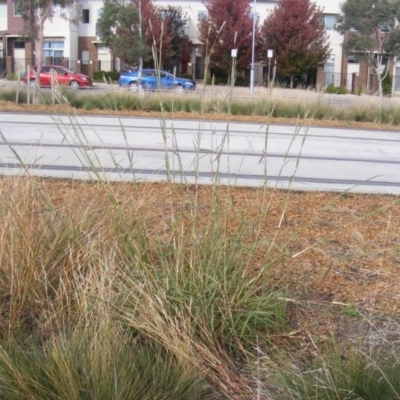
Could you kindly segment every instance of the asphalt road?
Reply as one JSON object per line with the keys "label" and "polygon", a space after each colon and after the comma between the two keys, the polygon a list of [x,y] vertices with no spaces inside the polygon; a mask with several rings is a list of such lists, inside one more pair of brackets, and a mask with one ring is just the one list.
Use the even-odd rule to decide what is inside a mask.
{"label": "asphalt road", "polygon": [[106,177],[111,180],[164,181],[168,179],[178,182],[209,184],[216,182],[246,186],[263,186],[266,181],[269,187],[288,188],[299,190],[326,190],[341,191],[350,189],[354,192],[400,194],[400,134],[392,132],[300,127],[241,123],[205,122],[182,120],[161,120],[142,118],[124,118],[91,116],[79,117],[2,113],[0,117],[0,174],[9,175],[28,173],[43,176],[83,179],[97,179]]}

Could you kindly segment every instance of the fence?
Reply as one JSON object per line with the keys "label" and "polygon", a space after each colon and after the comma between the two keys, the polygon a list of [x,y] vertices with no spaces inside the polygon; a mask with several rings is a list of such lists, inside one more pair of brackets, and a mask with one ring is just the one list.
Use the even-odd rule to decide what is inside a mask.
{"label": "fence", "polygon": [[0,77],[5,76],[6,76],[6,70],[4,58],[0,58]]}
{"label": "fence", "polygon": [[[43,61],[43,65],[59,65],[71,69],[72,71],[82,73],[92,77],[94,72],[99,71],[115,71],[119,72],[125,69],[125,65],[117,59],[111,60],[84,60],[86,61],[78,60],[71,60],[67,58],[58,58],[46,57]],[[13,73],[11,72],[25,71],[27,65],[36,65],[35,61],[29,58],[24,59],[11,57],[7,57],[7,62],[5,62],[5,70],[6,74]],[[165,69],[172,73],[174,72],[173,67]],[[150,63],[148,66],[153,67]]]}
{"label": "fence", "polygon": [[319,86],[323,87],[330,86],[347,88],[350,92],[352,89],[353,81],[352,74],[335,73],[331,72],[326,72],[322,70],[319,70],[317,80]]}
{"label": "fence", "polygon": [[394,77],[394,91],[396,92],[400,92],[400,73],[398,74]]}
{"label": "fence", "polygon": [[378,81],[376,75],[372,74],[367,75],[367,74],[362,75],[358,73],[353,72],[343,73],[334,73],[322,71],[319,71],[318,84],[319,82],[320,87],[325,87],[330,86],[339,88],[344,88],[350,93],[357,93],[361,91],[367,90],[371,92],[374,92],[378,90]]}
{"label": "fence", "polygon": [[[46,57],[43,61],[43,65],[59,65],[70,69],[75,72],[76,71],[91,75],[97,70],[112,71],[120,71],[120,62],[116,60],[115,61],[107,60],[91,60],[83,63],[81,60],[70,60],[67,58],[58,58]],[[15,72],[26,70],[27,65],[34,65],[37,63],[30,58],[21,58],[7,57],[7,59],[0,59],[0,72],[4,70],[4,75]]]}

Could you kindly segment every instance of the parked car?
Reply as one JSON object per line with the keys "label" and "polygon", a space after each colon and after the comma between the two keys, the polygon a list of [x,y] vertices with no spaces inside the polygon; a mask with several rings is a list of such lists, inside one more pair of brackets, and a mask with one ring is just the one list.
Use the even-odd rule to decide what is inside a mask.
{"label": "parked car", "polygon": [[[39,78],[40,82],[40,86],[51,86],[51,70],[53,69],[55,72],[55,77],[57,84],[64,86],[69,86],[73,88],[86,87],[92,86],[92,79],[84,74],[78,74],[66,68],[61,66],[49,65],[45,65],[41,67],[41,69]],[[23,81],[28,84],[28,81],[32,88],[35,84],[37,67],[33,66],[29,72],[30,73],[25,74]]]}
{"label": "parked car", "polygon": [[[196,89],[196,84],[193,80],[177,77],[163,70],[149,69],[143,69],[141,81],[143,89],[148,90],[155,90],[159,88],[163,90],[174,90],[178,93],[182,93],[186,91],[192,91]],[[138,70],[136,69],[129,72],[121,72],[119,80],[119,85],[122,87],[128,87],[133,92],[137,92],[139,88],[138,83]]]}

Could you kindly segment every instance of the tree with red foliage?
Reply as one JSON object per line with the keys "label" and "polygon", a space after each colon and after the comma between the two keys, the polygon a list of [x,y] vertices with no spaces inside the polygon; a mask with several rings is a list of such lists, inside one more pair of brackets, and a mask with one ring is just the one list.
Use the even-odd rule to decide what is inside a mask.
{"label": "tree with red foliage", "polygon": [[276,60],[278,72],[284,76],[291,77],[291,87],[293,87],[293,79],[294,75],[301,75],[315,70],[318,63],[323,62],[329,57],[330,51],[327,35],[323,21],[322,14],[322,10],[309,0],[280,0],[276,7],[264,22],[260,30],[260,47],[264,58],[268,49],[273,49]]}
{"label": "tree with red foliage", "polygon": [[238,49],[236,64],[238,70],[244,69],[248,67],[251,61],[252,37],[253,22],[250,13],[250,7],[249,0],[202,0],[208,12],[208,16],[200,21],[198,25],[199,34],[198,37],[201,44],[201,50],[203,55],[209,63],[210,69],[224,77],[229,76],[232,64],[231,49],[235,48]]}
{"label": "tree with red foliage", "polygon": [[183,12],[182,8],[179,6],[174,6],[169,5],[158,7],[159,16],[164,22],[164,29],[167,29],[168,34],[171,39],[170,45],[171,49],[171,56],[167,59],[163,58],[164,62],[164,69],[170,69],[174,67],[179,68],[181,62],[183,64],[189,61],[184,60],[183,49],[188,43],[188,37],[186,33],[186,28],[188,21],[187,14]]}
{"label": "tree with red foliage", "polygon": [[[163,21],[160,17],[159,10],[153,3],[151,0],[141,0],[142,20],[142,30],[144,43],[152,49],[153,59],[157,56],[157,61],[162,63],[156,67],[161,67],[163,63],[163,59],[168,65],[170,63],[173,54],[171,46],[172,38],[169,28],[169,21]],[[138,0],[133,0],[133,2],[138,8]]]}

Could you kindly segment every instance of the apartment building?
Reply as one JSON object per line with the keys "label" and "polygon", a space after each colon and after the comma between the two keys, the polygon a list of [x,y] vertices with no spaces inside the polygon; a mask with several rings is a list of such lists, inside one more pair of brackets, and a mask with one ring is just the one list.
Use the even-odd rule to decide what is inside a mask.
{"label": "apartment building", "polygon": [[[101,42],[97,34],[97,21],[100,16],[103,5],[103,0],[76,0],[82,9],[82,19],[77,26],[57,17],[51,22],[45,24],[44,62],[48,63],[61,64],[90,75],[97,70],[119,70],[120,66],[118,61]],[[328,35],[331,51],[330,56],[323,65],[319,66],[317,78],[319,86],[329,85],[344,86],[350,90],[354,88],[355,81],[360,85],[368,87],[373,85],[373,72],[368,70],[367,66],[359,63],[353,58],[348,58],[343,54],[342,47],[343,37],[334,28],[341,0],[314,0],[323,9],[324,20]],[[35,48],[31,43],[22,41],[20,35],[22,28],[22,18],[16,13],[14,0],[0,0],[0,71],[10,72],[24,69],[27,64],[35,64],[36,57]],[[161,6],[180,6],[188,18],[187,34],[189,39],[193,44],[192,56],[187,71],[197,79],[201,79],[204,74],[204,61],[198,49],[197,26],[199,20],[207,15],[207,11],[201,0],[154,0],[155,4]],[[277,4],[278,0],[249,0],[252,13],[261,24]],[[400,60],[391,66],[391,74],[396,77],[394,81],[394,90],[400,91]],[[263,84],[263,64],[255,63],[255,84]]]}

